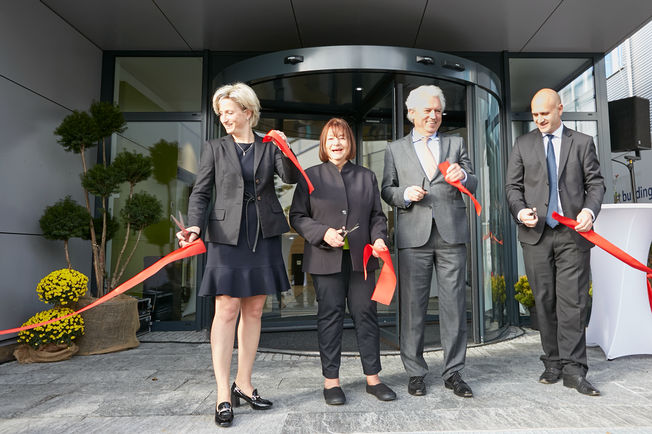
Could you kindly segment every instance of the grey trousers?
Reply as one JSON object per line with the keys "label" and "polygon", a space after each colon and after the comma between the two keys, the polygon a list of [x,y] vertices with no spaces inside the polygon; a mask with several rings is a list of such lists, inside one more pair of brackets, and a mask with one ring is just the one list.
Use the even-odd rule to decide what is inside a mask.
{"label": "grey trousers", "polygon": [[445,380],[456,371],[463,369],[465,362],[467,337],[466,308],[465,302],[466,250],[465,244],[448,244],[441,237],[433,220],[430,237],[427,243],[421,247],[399,249],[399,290],[400,312],[400,346],[401,358],[408,376],[425,376],[428,372],[428,366],[423,356],[425,324],[433,267],[436,271],[439,293],[440,336],[444,352],[444,364],[442,376]]}
{"label": "grey trousers", "polygon": [[541,358],[545,366],[560,369],[566,374],[577,375],[585,375],[588,369],[587,364],[585,332],[587,313],[590,266],[590,250],[580,249],[572,237],[571,230],[560,224],[555,228],[545,227],[541,240],[535,245],[522,244],[526,273],[534,295],[542,345],[544,354]]}

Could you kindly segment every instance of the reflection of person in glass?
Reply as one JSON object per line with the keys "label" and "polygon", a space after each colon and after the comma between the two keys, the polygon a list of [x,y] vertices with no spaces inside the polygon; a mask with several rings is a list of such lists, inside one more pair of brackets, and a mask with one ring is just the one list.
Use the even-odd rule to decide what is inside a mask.
{"label": "reflection of person in glass", "polygon": [[[309,168],[307,173],[316,190],[310,195],[305,180],[299,180],[290,210],[290,223],[305,240],[303,270],[312,274],[318,303],[318,337],[323,376],[325,377],[323,394],[327,404],[336,405],[346,403],[346,398],[339,381],[343,327],[346,302],[354,323],[361,360],[367,384],[366,391],[384,402],[397,398],[395,393],[378,378],[381,367],[376,302],[371,300],[374,284],[374,278],[363,279],[363,250],[365,245],[373,243],[374,250],[386,250],[386,218],[382,210],[376,177],[372,171],[348,161],[356,155],[356,147],[351,129],[344,119],[332,118],[323,128],[320,138],[319,156],[323,164]],[[376,258],[371,258],[367,269],[373,273],[379,266]]]}
{"label": "reflection of person in glass", "polygon": [[[233,419],[232,404],[237,406],[242,398],[254,409],[268,409],[273,403],[261,397],[252,385],[251,376],[260,336],[262,310],[268,294],[275,294],[290,289],[281,249],[281,234],[288,231],[289,227],[274,189],[274,173],[278,174],[285,183],[296,183],[300,173],[273,143],[265,143],[251,129],[257,124],[260,113],[260,103],[253,90],[241,82],[221,87],[214,93],[213,107],[228,135],[205,143],[202,150],[199,169],[188,206],[189,228],[176,234],[181,247],[197,239],[206,221],[207,261],[199,295],[215,297],[215,313],[211,330],[211,346],[214,372],[217,385],[217,404],[214,421],[221,426],[229,426]],[[236,322],[238,315],[238,369],[235,380],[229,390],[229,378]],[[209,209],[213,192],[215,196],[214,206]]]}
{"label": "reflection of person in glass", "polygon": [[[460,181],[471,193],[475,192],[477,184],[463,139],[459,137],[444,135],[438,132],[445,107],[445,98],[440,88],[432,85],[419,87],[411,91],[406,101],[407,117],[415,126],[410,134],[388,145],[386,150],[382,192],[383,199],[397,210],[396,240],[399,259],[400,343],[402,360],[409,377],[408,392],[413,395],[426,395],[425,376],[428,372],[428,366],[423,356],[425,324],[430,294],[433,265],[436,270],[438,293],[441,343],[444,350],[444,367],[442,375],[445,387],[462,397],[473,397],[472,390],[462,379],[460,371],[465,367],[467,335],[465,294],[466,290],[466,244],[470,239],[466,207],[460,191],[446,181]],[[446,159],[450,164],[446,174],[441,173],[437,166]]]}
{"label": "reflection of person in glass", "polygon": [[[585,332],[589,295],[590,249],[594,245],[576,233],[589,231],[600,210],[605,190],[593,138],[565,127],[561,120],[563,106],[557,92],[551,89],[540,89],[531,100],[531,112],[537,128],[516,140],[508,163],[506,177],[506,197],[511,213],[518,225],[518,238],[522,246],[526,273],[534,295],[543,351],[541,358],[545,368],[539,379],[540,383],[551,384],[563,379],[563,384],[588,396],[597,396],[601,393],[586,380],[587,364]],[[551,218],[554,211],[576,220],[579,224],[573,230]]]}

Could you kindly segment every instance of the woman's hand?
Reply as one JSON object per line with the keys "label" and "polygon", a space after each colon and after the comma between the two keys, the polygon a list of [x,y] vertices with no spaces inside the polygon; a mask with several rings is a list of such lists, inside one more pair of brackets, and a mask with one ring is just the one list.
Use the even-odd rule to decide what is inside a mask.
{"label": "woman's hand", "polygon": [[337,230],[333,228],[329,228],[326,232],[323,238],[324,242],[325,242],[332,247],[336,248],[344,246],[344,239],[339,232],[343,230],[341,229]]}
{"label": "woman's hand", "polygon": [[176,236],[179,241],[178,242],[180,247],[184,247],[199,238],[200,228],[196,226],[193,226],[186,228],[184,237],[184,231],[180,231],[176,233]]}
{"label": "woman's hand", "polygon": [[372,252],[373,256],[377,258],[380,257],[380,254],[376,252],[384,251],[388,250],[388,249],[384,241],[385,240],[378,238],[380,239],[376,239],[373,245],[373,249]]}
{"label": "woman's hand", "polygon": [[[278,130],[272,130],[274,131],[285,140],[286,144],[287,142],[288,141],[286,136],[282,131]],[[289,147],[289,142],[288,145]]]}

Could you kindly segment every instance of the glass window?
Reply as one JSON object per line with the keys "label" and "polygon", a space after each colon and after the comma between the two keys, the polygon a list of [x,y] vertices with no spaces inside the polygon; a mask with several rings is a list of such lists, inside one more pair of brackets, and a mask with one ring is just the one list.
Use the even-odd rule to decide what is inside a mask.
{"label": "glass window", "polygon": [[623,57],[623,45],[621,44],[616,48],[606,55],[604,59],[605,61],[605,74],[607,78],[614,74],[623,68],[624,64]]}
{"label": "glass window", "polygon": [[578,76],[571,82],[559,91],[562,102],[564,106],[564,111],[573,112],[596,112],[595,93],[593,71],[593,66],[592,66]]}
{"label": "glass window", "polygon": [[199,57],[117,57],[115,61],[114,102],[125,112],[200,112],[202,105],[202,67],[203,59]]}
{"label": "glass window", "polygon": [[[163,219],[144,230],[124,275],[129,278],[178,247],[175,236],[177,230],[170,218],[171,213],[176,216],[179,211],[186,217],[189,196],[199,164],[201,137],[201,122],[129,122],[125,132],[115,137],[112,158],[121,151],[126,150],[152,156],[154,172],[149,179],[136,185],[136,191],[145,191],[156,196],[163,205]],[[197,273],[198,259],[194,257],[169,265],[152,277],[128,292],[139,298],[151,298],[153,307],[152,320],[157,321],[194,321],[196,312]],[[118,195],[113,196],[110,206],[112,216],[119,215],[129,193],[128,186],[124,186]],[[115,267],[122,246],[110,242],[107,252],[111,268]],[[124,227],[120,226],[114,239],[124,240]],[[125,256],[131,252],[133,241],[127,247]]]}

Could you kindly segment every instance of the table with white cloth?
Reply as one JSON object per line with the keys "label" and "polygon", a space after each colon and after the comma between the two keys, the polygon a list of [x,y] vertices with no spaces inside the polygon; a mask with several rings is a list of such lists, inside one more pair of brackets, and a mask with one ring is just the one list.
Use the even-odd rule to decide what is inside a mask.
{"label": "table with white cloth", "polygon": [[[591,267],[593,294],[591,315],[586,334],[587,346],[600,346],[608,359],[637,354],[652,354],[652,314],[647,292],[646,274],[628,265],[596,246],[591,251]],[[652,238],[652,203],[640,204],[604,204],[595,222],[594,231],[633,257],[646,266]]]}

